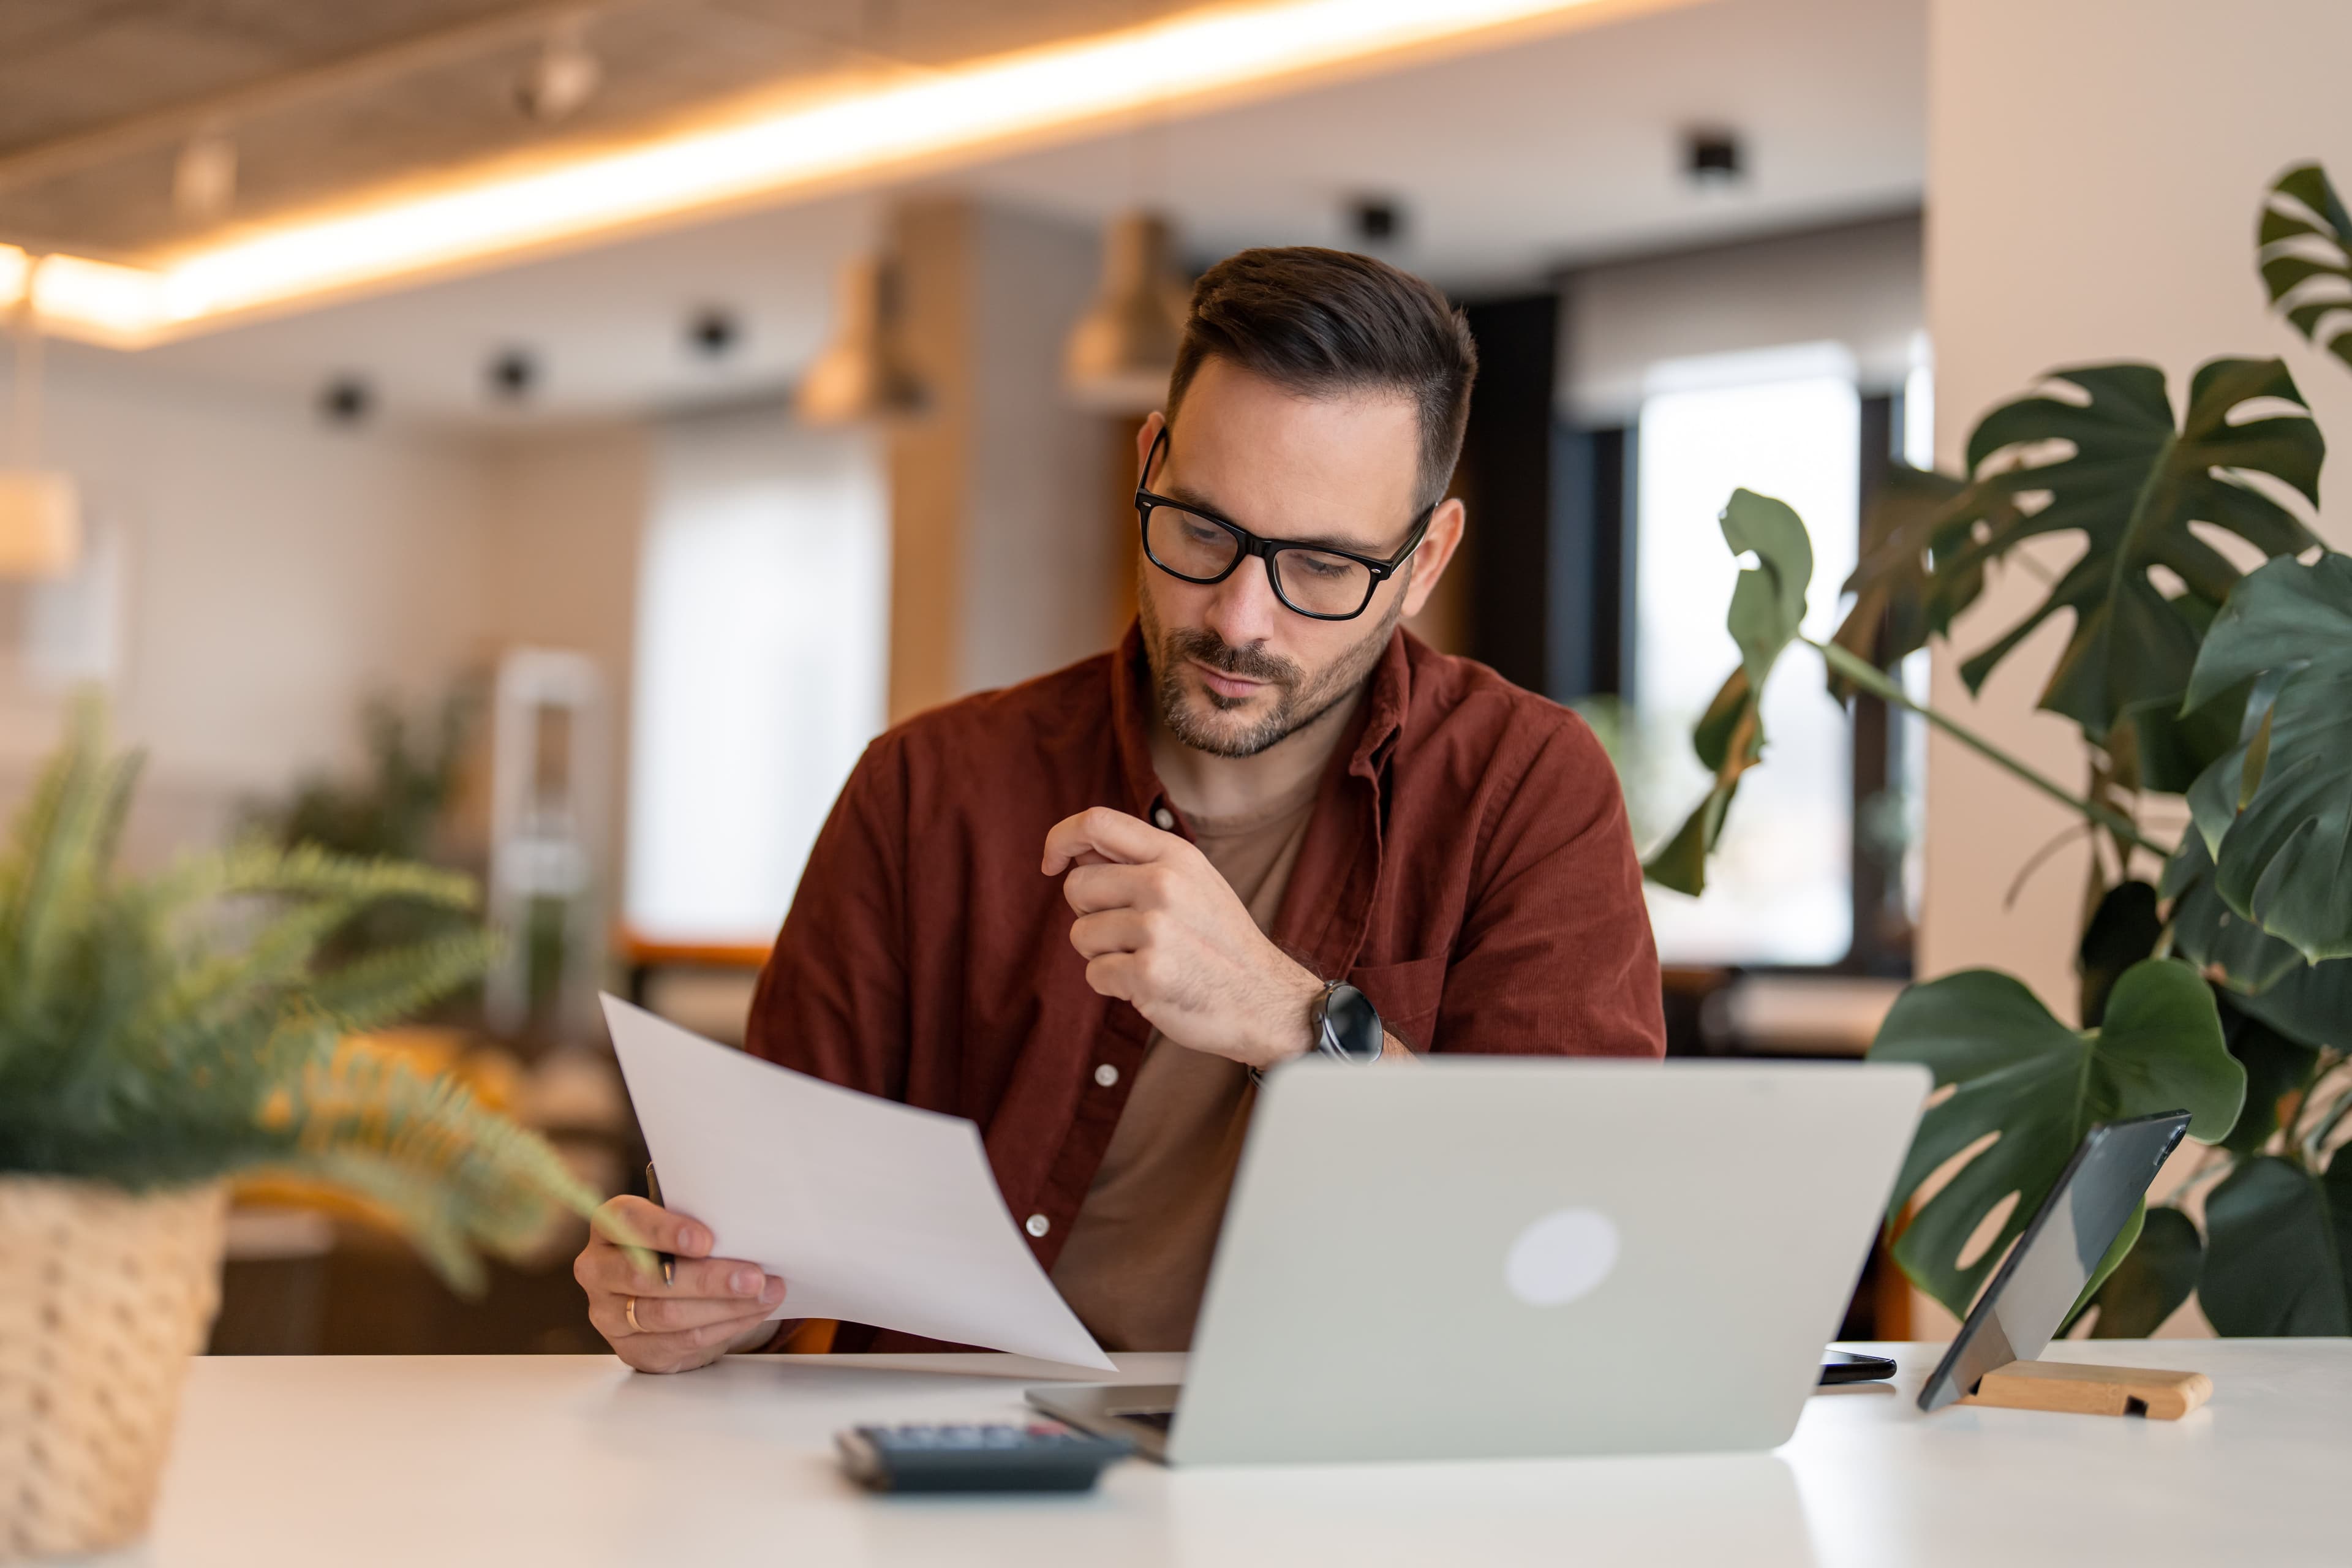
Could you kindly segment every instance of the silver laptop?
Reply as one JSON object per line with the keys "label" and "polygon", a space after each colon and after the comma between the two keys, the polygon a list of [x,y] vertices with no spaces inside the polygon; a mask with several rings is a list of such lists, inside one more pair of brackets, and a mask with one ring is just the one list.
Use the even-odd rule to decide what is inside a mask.
{"label": "silver laptop", "polygon": [[1464,1057],[1384,1068],[1300,1061],[1272,1075],[1261,1091],[1181,1386],[1065,1386],[1030,1390],[1030,1403],[1076,1427],[1120,1433],[1171,1464],[1465,1458],[1770,1449],[1790,1437],[1856,1282],[1931,1080],[1910,1065],[1649,1063]]}

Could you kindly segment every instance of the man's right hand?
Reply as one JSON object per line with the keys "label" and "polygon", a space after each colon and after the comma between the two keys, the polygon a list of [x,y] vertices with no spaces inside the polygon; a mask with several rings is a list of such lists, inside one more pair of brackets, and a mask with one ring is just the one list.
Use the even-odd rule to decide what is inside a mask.
{"label": "man's right hand", "polygon": [[[590,1320],[625,1363],[643,1373],[673,1373],[696,1368],[764,1341],[773,1330],[766,1319],[784,1297],[785,1282],[751,1263],[708,1257],[714,1241],[708,1227],[639,1197],[625,1195],[608,1200],[592,1222],[589,1241],[575,1262],[575,1276],[587,1296]],[[674,1279],[665,1284],[657,1264],[643,1269],[604,1232],[624,1229],[654,1248],[675,1254]]]}

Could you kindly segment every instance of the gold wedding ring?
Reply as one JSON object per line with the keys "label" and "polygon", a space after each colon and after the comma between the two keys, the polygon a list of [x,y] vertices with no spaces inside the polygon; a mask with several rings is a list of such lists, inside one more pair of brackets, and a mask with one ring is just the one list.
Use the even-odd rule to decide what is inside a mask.
{"label": "gold wedding ring", "polygon": [[638,1321],[636,1310],[637,1298],[632,1295],[625,1298],[625,1317],[631,1331],[636,1333],[643,1333],[646,1331]]}

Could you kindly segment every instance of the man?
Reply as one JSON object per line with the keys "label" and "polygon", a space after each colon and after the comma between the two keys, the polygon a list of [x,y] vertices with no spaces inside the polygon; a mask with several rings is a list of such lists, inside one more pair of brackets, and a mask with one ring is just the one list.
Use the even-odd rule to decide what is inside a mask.
{"label": "man", "polygon": [[[748,1037],[752,1052],[835,1082],[978,1121],[1003,1194],[1071,1307],[1109,1350],[1186,1349],[1261,1069],[1342,1044],[1373,1071],[1407,1070],[1420,1051],[1655,1056],[1664,1049],[1657,966],[1622,800],[1604,752],[1577,717],[1465,660],[1437,655],[1396,625],[1425,604],[1462,541],[1464,506],[1443,497],[1462,443],[1475,358],[1465,321],[1430,286],[1369,258],[1296,247],[1241,252],[1199,280],[1167,405],[1139,431],[1139,619],[1117,652],[918,716],[872,743],[834,807],[757,990]],[[577,1267],[597,1327],[637,1369],[676,1372],[772,1342],[785,1281],[709,1254],[711,1237],[690,1220],[624,1197],[615,1211],[680,1258],[673,1284],[637,1271],[611,1243],[592,1239]],[[843,1324],[835,1349],[921,1349],[915,1337]]]}

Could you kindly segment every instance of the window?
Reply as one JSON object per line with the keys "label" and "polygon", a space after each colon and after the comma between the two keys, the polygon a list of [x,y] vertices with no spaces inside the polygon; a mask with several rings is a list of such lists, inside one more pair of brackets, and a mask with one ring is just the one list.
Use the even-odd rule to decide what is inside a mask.
{"label": "window", "polygon": [[[1637,433],[1633,705],[1655,817],[1681,813],[1703,795],[1709,779],[1691,751],[1689,731],[1738,658],[1723,620],[1738,568],[1724,543],[1717,518],[1734,489],[1746,488],[1789,502],[1807,522],[1815,557],[1805,631],[1824,637],[1838,623],[1840,588],[1856,563],[1861,418],[1853,356],[1834,344],[1817,344],[1658,363],[1647,378]],[[1818,658],[1800,649],[1790,655],[1765,695],[1766,764],[1744,777],[1713,860],[1704,900],[1649,887],[1650,908],[1662,958],[1670,963],[1815,965],[1843,961],[1853,942],[1853,750],[1849,719],[1826,692]]]}
{"label": "window", "polygon": [[797,430],[775,409],[678,420],[662,432],[640,579],[631,761],[626,911],[631,929],[648,941],[761,944],[772,939],[825,815],[865,744],[883,725],[886,703],[887,518],[878,453],[858,434]]}

